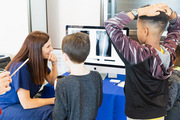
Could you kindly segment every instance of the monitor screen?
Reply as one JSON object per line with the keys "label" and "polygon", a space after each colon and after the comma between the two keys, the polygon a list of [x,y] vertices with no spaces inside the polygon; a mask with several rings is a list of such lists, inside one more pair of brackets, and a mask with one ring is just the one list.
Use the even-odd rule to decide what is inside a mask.
{"label": "monitor screen", "polygon": [[[115,50],[115,49],[111,43],[106,31],[104,27],[94,26],[80,26],[72,25],[68,25],[67,24],[66,29],[67,34],[70,34],[78,32],[83,32],[88,34],[89,35],[91,47],[90,48],[90,52],[85,62],[85,66],[89,68],[90,70],[94,70],[97,71],[101,73],[110,73],[125,74],[125,66]],[[129,35],[129,30],[128,28],[124,28],[123,30],[123,34]]]}

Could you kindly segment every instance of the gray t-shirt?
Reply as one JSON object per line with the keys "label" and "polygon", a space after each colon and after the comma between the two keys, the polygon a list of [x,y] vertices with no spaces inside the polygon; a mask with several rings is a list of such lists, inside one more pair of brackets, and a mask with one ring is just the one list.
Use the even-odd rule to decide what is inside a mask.
{"label": "gray t-shirt", "polygon": [[89,74],[81,76],[75,75],[70,75],[58,80],[55,93],[55,103],[53,113],[53,119],[56,120],[94,120],[96,117],[97,116],[98,108],[101,106],[103,97],[102,86],[102,79],[99,73],[94,71],[91,71]]}
{"label": "gray t-shirt", "polygon": [[170,61],[170,54],[167,50],[166,48],[161,45],[160,45],[163,50],[164,50],[164,54],[160,51],[156,49],[157,52],[161,60],[164,65],[164,66],[166,69],[166,71],[169,67]]}

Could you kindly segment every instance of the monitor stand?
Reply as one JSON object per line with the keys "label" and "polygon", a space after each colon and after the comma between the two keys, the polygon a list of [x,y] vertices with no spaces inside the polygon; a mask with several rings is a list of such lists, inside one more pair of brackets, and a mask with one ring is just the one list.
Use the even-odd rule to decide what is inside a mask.
{"label": "monitor stand", "polygon": [[107,73],[100,73],[100,74],[102,78],[103,81],[106,77],[107,75]]}
{"label": "monitor stand", "polygon": [[117,78],[117,74],[115,73],[108,73],[108,78]]}
{"label": "monitor stand", "polygon": [[100,73],[100,74],[102,78],[103,81],[106,77],[111,78],[117,78],[117,74],[115,73]]}

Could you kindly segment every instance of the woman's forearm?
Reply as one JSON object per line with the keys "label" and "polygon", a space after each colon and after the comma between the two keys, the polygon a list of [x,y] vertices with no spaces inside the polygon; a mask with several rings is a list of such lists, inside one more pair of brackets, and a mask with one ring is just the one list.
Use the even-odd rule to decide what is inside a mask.
{"label": "woman's forearm", "polygon": [[19,88],[17,91],[18,97],[20,101],[20,102],[24,109],[29,109],[36,108],[47,105],[54,104],[54,102],[55,98],[30,98],[30,91],[22,88]]}
{"label": "woman's forearm", "polygon": [[52,66],[52,75],[53,83],[55,79],[56,79],[58,75],[57,63],[53,65]]}
{"label": "woman's forearm", "polygon": [[29,109],[41,107],[47,105],[54,104],[54,102],[55,98],[32,98],[34,99],[29,98],[28,100],[24,101],[25,102],[20,104],[22,105],[24,109]]}
{"label": "woman's forearm", "polygon": [[46,78],[48,82],[52,85],[54,85],[54,81],[55,81],[58,75],[57,64],[56,62],[56,64],[52,64],[52,68],[50,74],[46,77],[48,78]]}

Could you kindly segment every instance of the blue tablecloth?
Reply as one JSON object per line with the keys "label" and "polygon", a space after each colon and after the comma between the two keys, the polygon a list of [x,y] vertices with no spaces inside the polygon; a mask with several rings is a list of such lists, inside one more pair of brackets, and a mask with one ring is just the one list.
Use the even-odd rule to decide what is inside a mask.
{"label": "blue tablecloth", "polygon": [[[125,105],[125,100],[124,91],[122,87],[118,87],[117,85],[114,85],[114,83],[110,82],[111,78],[108,78],[108,75],[103,81],[103,102],[100,108],[99,107],[98,114],[96,120],[126,120],[126,117],[124,113]],[[41,97],[43,98],[47,98],[54,97],[55,93],[54,91],[54,87],[49,84],[45,85],[43,90],[42,93]],[[124,81],[125,79],[125,75],[117,75],[117,79]],[[66,76],[70,73],[65,73],[64,76]]]}
{"label": "blue tablecloth", "polygon": [[[114,83],[110,82],[111,78],[106,77],[103,81],[103,102],[101,106],[98,111],[98,114],[96,120],[126,120],[126,117],[124,113],[125,105],[125,100],[124,91],[122,87],[118,87],[117,85],[114,85]],[[118,79],[122,81],[126,80],[125,79],[125,75],[118,75],[118,76],[117,80]]]}

